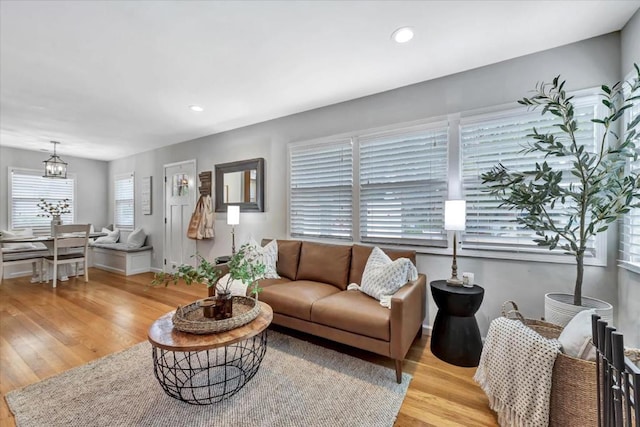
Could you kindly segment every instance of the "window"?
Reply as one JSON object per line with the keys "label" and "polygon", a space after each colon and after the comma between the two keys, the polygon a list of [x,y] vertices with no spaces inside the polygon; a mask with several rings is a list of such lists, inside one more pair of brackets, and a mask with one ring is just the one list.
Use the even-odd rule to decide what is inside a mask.
{"label": "window", "polygon": [[65,199],[69,199],[70,212],[61,216],[63,223],[75,223],[75,207],[74,203],[75,189],[75,176],[70,173],[66,179],[55,179],[42,177],[42,171],[13,168],[9,168],[10,194],[10,209],[9,228],[14,229],[32,228],[35,234],[46,235],[50,234],[51,217],[41,216],[45,214],[38,206],[40,199],[44,199],[47,203],[54,204]]}
{"label": "window", "polygon": [[289,155],[290,191],[289,210],[290,236],[351,240],[353,235],[352,218],[353,208],[352,195],[353,169],[352,142],[350,138],[319,145],[298,145],[290,146]]}
{"label": "window", "polygon": [[[640,209],[634,207],[629,213],[624,216],[622,221],[621,244],[622,260],[624,265],[628,266],[640,273]],[[628,110],[625,119],[624,127],[640,116],[640,104],[636,99],[634,106]],[[640,171],[640,159],[629,164],[629,170],[636,173]],[[637,146],[640,142],[638,134],[636,134],[635,142]],[[638,126],[635,131],[640,132],[640,126]]]}
{"label": "window", "polygon": [[[535,233],[516,223],[517,211],[499,207],[501,202],[486,192],[486,186],[482,184],[480,176],[499,163],[510,169],[521,170],[532,167],[535,161],[530,152],[525,156],[521,152],[529,138],[527,136],[534,126],[540,133],[552,132],[556,133],[556,118],[550,114],[542,115],[540,110],[528,111],[523,108],[494,114],[465,118],[460,121],[463,195],[467,202],[467,218],[466,229],[462,238],[465,248],[517,252],[537,252],[553,256],[557,254],[562,255],[562,250],[550,251],[545,247],[538,247],[533,240]],[[578,121],[577,141],[588,150],[595,151],[597,138],[596,131],[591,120],[595,115],[597,104],[597,98],[592,96],[573,99],[576,106],[575,116]],[[568,170],[571,165],[571,160],[563,157],[542,157],[536,161],[545,161],[554,168]],[[604,235],[600,235],[590,243],[586,256],[596,257],[596,246],[606,243]],[[567,223],[561,206],[557,206],[551,213],[555,221],[560,224]],[[571,177],[571,173],[564,173],[564,178]],[[604,261],[604,252],[597,255]]]}
{"label": "window", "polygon": [[132,173],[115,176],[114,191],[115,206],[114,225],[117,229],[127,230],[133,230],[134,226],[134,174]]}
{"label": "window", "polygon": [[447,124],[440,123],[429,128],[403,133],[397,132],[358,138],[359,146],[359,199],[360,241],[372,243],[401,243],[422,245],[427,242],[431,245],[446,246],[446,235],[443,229],[443,209],[447,191],[447,161],[448,129]]}
{"label": "window", "polygon": [[446,121],[321,142],[291,144],[289,148],[289,234],[293,237],[323,238],[372,243],[400,244],[445,247],[447,239],[443,227],[443,210],[447,192],[447,161],[448,125]]}

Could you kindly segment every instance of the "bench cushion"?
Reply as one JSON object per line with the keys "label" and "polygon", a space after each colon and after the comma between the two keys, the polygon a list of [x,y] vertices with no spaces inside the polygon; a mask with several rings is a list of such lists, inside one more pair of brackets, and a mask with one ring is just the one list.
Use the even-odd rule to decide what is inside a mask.
{"label": "bench cushion", "polygon": [[41,258],[49,254],[49,250],[16,250],[6,251],[2,250],[2,258],[3,262],[20,261],[18,260],[36,259]]}
{"label": "bench cushion", "polygon": [[154,248],[151,246],[133,247],[125,243],[94,243],[90,247],[126,252],[128,253],[133,252],[138,252],[151,250]]}

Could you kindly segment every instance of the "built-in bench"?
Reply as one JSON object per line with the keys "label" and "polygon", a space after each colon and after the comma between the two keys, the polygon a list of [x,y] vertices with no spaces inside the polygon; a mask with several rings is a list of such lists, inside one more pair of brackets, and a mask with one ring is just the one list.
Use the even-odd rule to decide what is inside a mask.
{"label": "built-in bench", "polygon": [[151,260],[152,246],[144,246],[137,248],[132,248],[125,243],[94,243],[91,247],[93,254],[93,266],[95,267],[127,276],[151,271]]}

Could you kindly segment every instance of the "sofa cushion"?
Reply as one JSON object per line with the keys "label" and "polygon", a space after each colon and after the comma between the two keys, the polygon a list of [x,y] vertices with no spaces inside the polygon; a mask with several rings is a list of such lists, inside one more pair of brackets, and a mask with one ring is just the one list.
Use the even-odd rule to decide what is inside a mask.
{"label": "sofa cushion", "polygon": [[386,341],[390,341],[390,310],[380,305],[378,301],[358,291],[344,291],[328,296],[317,301],[313,304],[310,321],[365,336]]}
{"label": "sofa cushion", "polygon": [[[278,251],[278,257],[276,266],[276,270],[279,276],[295,280],[297,272],[300,254],[301,241],[293,240],[283,240],[277,239]],[[269,243],[269,239],[263,239],[262,244],[263,246]]]}
{"label": "sofa cushion", "polygon": [[[349,283],[361,284],[363,274],[366,264],[373,249],[374,248],[360,245],[353,245],[352,250],[352,255],[349,279]],[[396,250],[382,249],[389,257],[392,261],[399,258],[407,258],[411,260],[414,265],[416,265],[416,255],[415,251],[405,250]]]}
{"label": "sofa cushion", "polygon": [[264,278],[266,279],[261,279],[259,282],[259,286],[264,289],[265,288],[270,286],[282,284],[291,282],[291,280],[287,278]]}
{"label": "sofa cushion", "polygon": [[324,283],[303,280],[284,284],[275,284],[264,287],[259,296],[260,300],[270,305],[274,312],[308,321],[311,321],[311,308],[314,303],[320,299],[340,291],[334,286]]}
{"label": "sofa cushion", "polygon": [[301,249],[300,258],[296,280],[307,280],[328,283],[337,287],[342,290],[345,290],[348,284],[348,279],[351,256],[351,246],[336,245],[307,242],[303,242]]}

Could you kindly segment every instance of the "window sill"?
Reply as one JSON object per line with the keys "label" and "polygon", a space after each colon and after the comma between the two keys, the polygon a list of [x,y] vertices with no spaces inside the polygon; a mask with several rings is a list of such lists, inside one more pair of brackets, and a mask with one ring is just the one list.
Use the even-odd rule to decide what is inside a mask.
{"label": "window sill", "polygon": [[632,272],[636,274],[640,274],[640,265],[638,264],[631,263],[627,261],[619,261],[618,263],[618,267],[622,268],[628,271]]}

